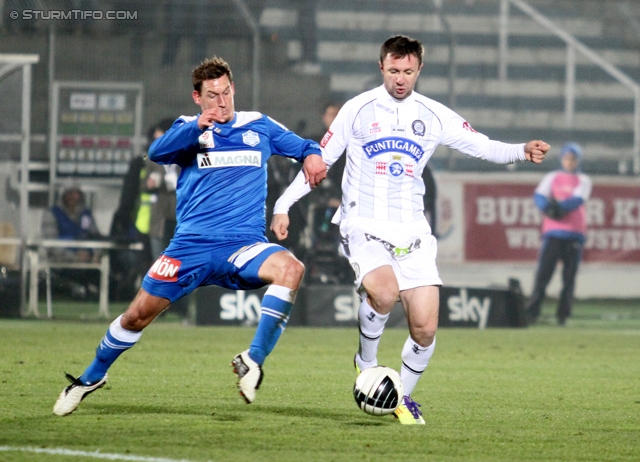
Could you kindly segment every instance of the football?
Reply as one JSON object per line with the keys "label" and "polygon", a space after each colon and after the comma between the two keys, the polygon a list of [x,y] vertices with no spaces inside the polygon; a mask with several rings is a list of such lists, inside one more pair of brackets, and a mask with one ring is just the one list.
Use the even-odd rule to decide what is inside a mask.
{"label": "football", "polygon": [[367,369],[358,375],[354,385],[353,392],[356,403],[361,410],[368,414],[376,416],[387,415],[393,413],[400,403],[403,396],[403,386],[399,374],[394,370],[385,366],[375,366]]}

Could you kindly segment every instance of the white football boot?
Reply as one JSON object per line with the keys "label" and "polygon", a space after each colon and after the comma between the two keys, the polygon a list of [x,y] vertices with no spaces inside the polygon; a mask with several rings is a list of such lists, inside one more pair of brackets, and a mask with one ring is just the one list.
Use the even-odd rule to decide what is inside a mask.
{"label": "white football boot", "polygon": [[256,392],[262,382],[264,374],[260,365],[251,359],[249,355],[249,350],[246,350],[239,354],[232,360],[231,365],[234,369],[232,370],[238,375],[238,389],[248,405],[250,404],[255,400]]}
{"label": "white football boot", "polygon": [[74,377],[67,373],[66,378],[72,383],[64,389],[59,396],[53,408],[53,414],[60,416],[70,415],[79,405],[82,400],[89,394],[105,385],[107,381],[107,374],[99,381],[92,385],[84,385],[79,379]]}

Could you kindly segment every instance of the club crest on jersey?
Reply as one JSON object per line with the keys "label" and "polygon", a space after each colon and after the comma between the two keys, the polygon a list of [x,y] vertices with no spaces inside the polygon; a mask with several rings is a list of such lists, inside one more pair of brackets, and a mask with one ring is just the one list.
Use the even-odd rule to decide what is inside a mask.
{"label": "club crest on jersey", "polygon": [[242,134],[243,142],[248,145],[252,147],[255,147],[260,141],[259,135],[251,130],[248,130],[248,131]]}
{"label": "club crest on jersey", "polygon": [[149,277],[157,280],[169,282],[174,282],[178,280],[178,272],[181,265],[181,261],[164,255],[161,255],[152,266],[148,273]]}
{"label": "club crest on jersey", "polygon": [[417,119],[411,125],[414,135],[419,136],[424,136],[426,131],[426,127],[423,121],[418,119]]}
{"label": "club crest on jersey", "polygon": [[395,137],[384,137],[364,144],[362,148],[369,159],[385,153],[391,152],[408,155],[417,161],[421,159],[424,154],[422,147],[417,143],[407,138]]}
{"label": "club crest on jersey", "polygon": [[389,165],[389,171],[391,175],[397,177],[403,174],[404,172],[404,168],[400,162],[394,162]]}
{"label": "club crest on jersey", "polygon": [[214,148],[215,146],[212,132],[208,130],[206,130],[200,135],[198,139],[200,147],[201,148]]}
{"label": "club crest on jersey", "polygon": [[323,149],[325,147],[331,138],[333,134],[329,129],[325,134],[321,140],[320,145]]}

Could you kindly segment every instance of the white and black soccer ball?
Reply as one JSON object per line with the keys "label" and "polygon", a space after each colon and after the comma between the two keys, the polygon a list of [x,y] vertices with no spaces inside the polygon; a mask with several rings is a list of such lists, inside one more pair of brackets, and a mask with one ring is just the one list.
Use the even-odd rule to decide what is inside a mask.
{"label": "white and black soccer ball", "polygon": [[385,366],[377,366],[366,369],[358,375],[354,385],[353,392],[356,403],[361,410],[368,414],[376,416],[387,415],[393,413],[400,404],[403,396],[403,386],[399,374],[394,370]]}

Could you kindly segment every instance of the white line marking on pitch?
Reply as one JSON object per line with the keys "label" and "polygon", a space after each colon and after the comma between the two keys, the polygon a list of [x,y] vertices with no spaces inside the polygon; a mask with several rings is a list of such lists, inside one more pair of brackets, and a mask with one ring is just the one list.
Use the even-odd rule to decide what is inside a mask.
{"label": "white line marking on pitch", "polygon": [[90,457],[98,459],[103,459],[121,461],[152,462],[191,462],[185,459],[175,459],[139,456],[109,453],[101,453],[98,451],[93,452],[74,450],[59,448],[54,449],[30,447],[20,447],[0,446],[0,451],[16,451],[23,452],[40,453],[56,455],[75,456]]}

